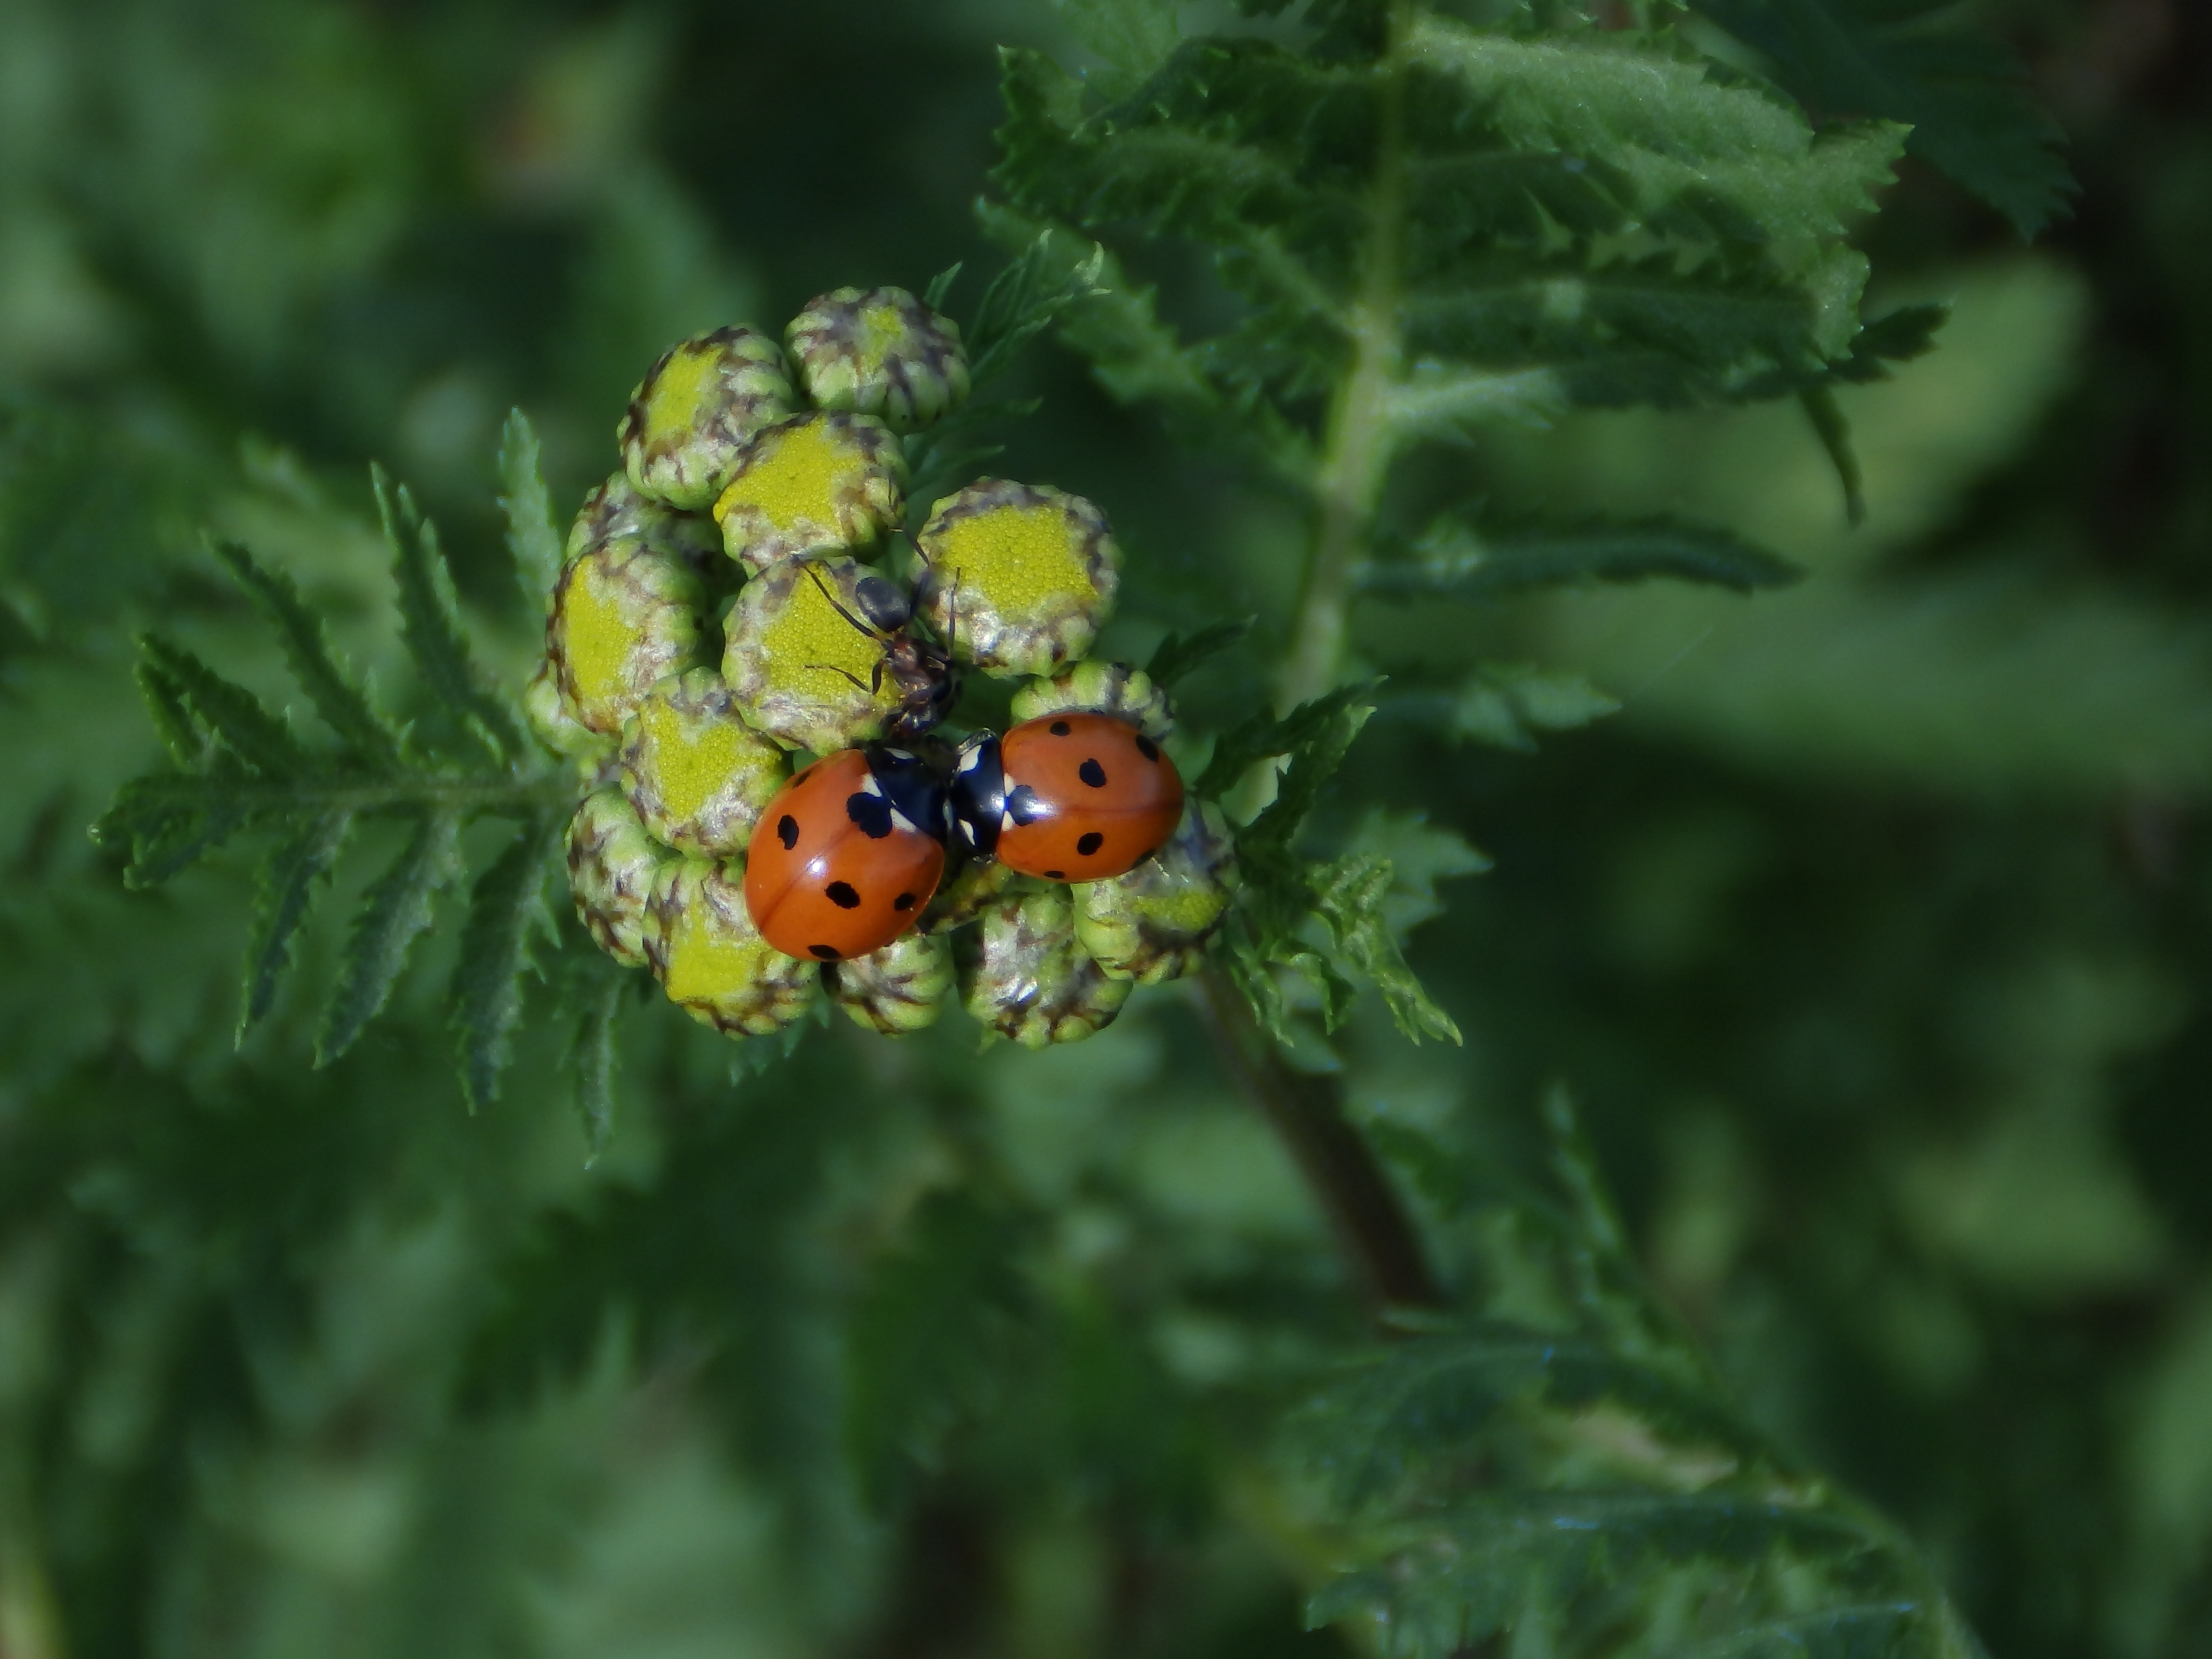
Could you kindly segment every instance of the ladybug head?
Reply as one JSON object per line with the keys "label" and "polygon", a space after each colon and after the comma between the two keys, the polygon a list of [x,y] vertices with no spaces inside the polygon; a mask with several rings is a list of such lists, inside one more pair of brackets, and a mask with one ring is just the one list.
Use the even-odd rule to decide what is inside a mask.
{"label": "ladybug head", "polygon": [[989,859],[995,851],[1005,805],[1006,787],[998,735],[986,728],[976,732],[961,744],[951,759],[952,774],[949,787],[954,835],[962,849],[980,859]]}

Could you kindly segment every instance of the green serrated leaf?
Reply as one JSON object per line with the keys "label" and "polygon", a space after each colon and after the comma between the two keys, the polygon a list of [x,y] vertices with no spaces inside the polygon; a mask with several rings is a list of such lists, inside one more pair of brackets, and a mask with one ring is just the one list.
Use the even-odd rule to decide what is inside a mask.
{"label": "green serrated leaf", "polygon": [[1541,1118],[1550,1138],[1554,1170],[1571,1204],[1578,1229],[1595,1253],[1606,1260],[1626,1264],[1632,1258],[1628,1236],[1597,1164],[1595,1149],[1582,1126],[1570,1091],[1556,1085],[1545,1094]]}
{"label": "green serrated leaf", "polygon": [[528,614],[539,615],[549,606],[562,562],[562,541],[543,475],[540,442],[532,422],[520,407],[511,410],[503,426],[498,461],[502,492],[498,500],[507,522],[506,538]]}
{"label": "green serrated leaf", "polygon": [[1146,667],[1147,675],[1162,689],[1170,689],[1212,658],[1237,644],[1250,633],[1257,618],[1247,617],[1241,620],[1209,624],[1186,636],[1172,630],[1156,649]]}
{"label": "green serrated leaf", "polygon": [[140,658],[177,708],[182,708],[207,736],[252,770],[268,778],[302,777],[315,770],[313,759],[295,738],[284,722],[249,690],[222,677],[186,648],[148,634],[139,640]]}
{"label": "green serrated leaf", "polygon": [[1054,0],[1054,8],[1079,40],[1118,73],[1104,81],[1103,88],[1109,93],[1133,85],[1167,58],[1177,43],[1176,0]]}
{"label": "green serrated leaf", "polygon": [[1401,939],[1413,928],[1441,914],[1443,907],[1435,890],[1437,882],[1487,872],[1493,862],[1455,830],[1434,825],[1419,813],[1395,811],[1379,807],[1370,810],[1352,836],[1348,851],[1376,855],[1389,860],[1393,871],[1392,885],[1384,900],[1384,915],[1395,935]]}
{"label": "green serrated leaf", "polygon": [[971,357],[971,379],[978,386],[995,378],[1027,344],[1079,303],[1096,295],[1105,255],[1095,243],[1081,252],[1062,246],[1048,233],[1039,232],[996,274],[980,301],[966,334]]}
{"label": "green serrated leaf", "polygon": [[1369,681],[1349,684],[1302,704],[1280,719],[1262,709],[1220,738],[1208,765],[1193,788],[1200,795],[1217,796],[1239,781],[1251,767],[1263,760],[1291,754],[1330,733],[1340,714],[1371,696],[1380,681]]}
{"label": "green serrated leaf", "polygon": [[405,485],[394,489],[380,467],[372,467],[372,480],[398,589],[404,640],[425,684],[447,716],[494,757],[501,760],[528,751],[513,712],[487,689],[471,655],[460,620],[451,575],[441,550],[434,525],[422,515]]}
{"label": "green serrated leaf", "polygon": [[347,1052],[389,1000],[416,938],[431,926],[434,897],[458,866],[459,819],[453,812],[434,810],[422,817],[397,859],[366,893],[341,960],[338,981],[327,1006],[317,1045],[315,1065],[329,1065]]}
{"label": "green serrated leaf", "polygon": [[964,262],[956,262],[933,277],[923,294],[923,302],[933,310],[942,312],[953,287],[963,270]]}
{"label": "green serrated leaf", "polygon": [[574,1107],[586,1139],[587,1167],[598,1161],[611,1134],[617,1104],[617,1034],[623,999],[633,985],[629,976],[596,951],[589,959],[590,967],[578,974],[576,1024],[565,1059]]}
{"label": "green serrated leaf", "polygon": [[241,544],[216,539],[210,548],[276,632],[289,669],[349,755],[374,770],[387,773],[399,764],[398,736],[336,658],[322,620],[307,609],[289,576],[264,568]]}
{"label": "green serrated leaf", "polygon": [[544,925],[544,891],[562,821],[552,813],[541,813],[526,820],[507,848],[477,880],[471,893],[450,998],[465,1099],[472,1111],[496,1099],[521,1015],[524,977],[531,971],[532,939]]}
{"label": "green serrated leaf", "polygon": [[[1066,313],[1057,330],[1060,337],[1091,362],[1095,378],[1116,402],[1154,404],[1177,434],[1197,445],[1228,451],[1250,461],[1285,485],[1304,490],[1311,477],[1311,444],[1257,391],[1233,397],[1210,379],[1205,353],[1187,348],[1157,314],[1154,290],[1133,283],[1110,252],[1097,265],[1089,295]],[[1100,245],[1074,231],[988,200],[976,206],[985,233],[1000,246],[1019,250],[1042,246],[1062,270],[1090,259]]]}
{"label": "green serrated leaf", "polygon": [[1514,154],[1586,157],[1634,221],[1662,232],[1764,244],[1843,235],[1875,205],[1873,191],[1887,185],[1904,143],[1904,128],[1880,122],[1815,129],[1802,112],[1759,87],[1717,75],[1708,61],[1632,35],[1600,32],[1521,39],[1428,13],[1413,24],[1407,46],[1418,63],[1461,88]]}
{"label": "green serrated leaf", "polygon": [[1536,732],[1574,730],[1619,711],[1620,703],[1580,676],[1541,670],[1531,665],[1490,665],[1471,675],[1446,712],[1445,726],[1452,734],[1523,752],[1534,750]]}
{"label": "green serrated leaf", "polygon": [[[1345,701],[1328,718],[1298,736],[1281,751],[1290,757],[1277,781],[1274,800],[1238,836],[1239,848],[1287,850],[1375,710],[1364,696]],[[1292,712],[1284,724],[1298,721],[1304,711],[1328,700],[1323,698]]]}
{"label": "green serrated leaf", "polygon": [[271,853],[262,872],[252,932],[246,955],[245,978],[236,1040],[240,1043],[273,1004],[277,979],[289,962],[293,943],[312,906],[315,887],[328,877],[352,823],[350,813],[326,812],[294,828]]}
{"label": "green serrated leaf", "polygon": [[1985,33],[1962,27],[1948,0],[1688,0],[1693,8],[1765,56],[1777,79],[1802,102],[1826,112],[1880,117],[1910,125],[1907,149],[2008,217],[2022,237],[2033,239],[2064,211],[2076,188],[2063,157],[2061,130],[2029,99],[2021,67],[2006,49]]}
{"label": "green serrated leaf", "polygon": [[122,848],[127,855],[123,880],[132,890],[149,889],[168,880],[258,820],[262,812],[240,786],[246,780],[242,773],[182,775],[167,772],[131,780],[122,786],[106,813],[93,827],[94,839],[104,847]]}
{"label": "green serrated leaf", "polygon": [[1863,471],[1851,438],[1850,424],[1831,386],[1821,386],[1800,393],[1800,402],[1836,473],[1843,492],[1846,520],[1854,527],[1864,522],[1867,509]]}
{"label": "green serrated leaf", "polygon": [[1386,908],[1395,876],[1390,860],[1371,854],[1351,854],[1316,871],[1313,886],[1314,907],[1328,927],[1335,945],[1382,993],[1401,1033],[1417,1043],[1425,1035],[1460,1043],[1462,1040],[1456,1024],[1431,999],[1406,962]]}
{"label": "green serrated leaf", "polygon": [[1748,592],[1790,585],[1802,577],[1796,568],[1726,530],[1660,517],[1624,522],[1593,521],[1573,526],[1521,526],[1480,528],[1465,514],[1438,520],[1401,558],[1376,562],[1361,574],[1361,590],[1374,597],[1400,600],[1440,597],[1481,601],[1550,587],[1671,579]]}
{"label": "green serrated leaf", "polygon": [[143,655],[135,668],[135,676],[160,741],[171,759],[179,767],[195,770],[204,763],[208,755],[208,740],[192,720],[181,685],[156,664]]}
{"label": "green serrated leaf", "polygon": [[[1443,1659],[1484,1643],[1540,1608],[1548,1611],[1595,1590],[1607,1577],[1631,1572],[1639,1563],[1680,1564],[1699,1559],[1750,1567],[1795,1551],[1828,1556],[1867,1542],[1847,1522],[1829,1512],[1725,1496],[1519,1493],[1474,1500],[1398,1530],[1395,1548],[1373,1567],[1345,1575],[1317,1594],[1309,1606],[1309,1620],[1316,1625],[1358,1616],[1375,1635],[1376,1650],[1392,1659]],[[1901,1574],[1891,1573],[1890,1586],[1902,1590]]]}

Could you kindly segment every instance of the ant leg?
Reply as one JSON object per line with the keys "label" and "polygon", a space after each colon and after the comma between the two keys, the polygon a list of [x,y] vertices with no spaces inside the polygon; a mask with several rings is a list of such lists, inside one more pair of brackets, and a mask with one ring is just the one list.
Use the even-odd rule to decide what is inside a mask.
{"label": "ant leg", "polygon": [[831,592],[811,561],[807,563],[807,573],[828,604],[845,620],[865,636],[873,640],[880,640],[883,636],[879,631],[861,622]]}

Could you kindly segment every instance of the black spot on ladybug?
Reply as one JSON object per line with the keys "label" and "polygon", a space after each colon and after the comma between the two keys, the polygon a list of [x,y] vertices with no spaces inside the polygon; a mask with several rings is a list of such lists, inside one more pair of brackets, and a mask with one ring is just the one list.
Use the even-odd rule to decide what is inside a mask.
{"label": "black spot on ladybug", "polygon": [[1148,736],[1139,733],[1134,738],[1135,746],[1146,760],[1157,763],[1160,757],[1160,752],[1157,744]]}
{"label": "black spot on ladybug", "polygon": [[901,892],[894,901],[894,910],[903,912],[912,909],[917,902],[915,894],[910,892]]}
{"label": "black spot on ladybug", "polygon": [[889,800],[880,794],[856,792],[848,796],[846,805],[848,818],[871,839],[883,839],[892,833],[892,810]]}
{"label": "black spot on ladybug", "polygon": [[786,814],[781,816],[776,828],[776,834],[783,847],[787,850],[794,848],[799,837],[799,826],[793,816]]}
{"label": "black spot on ladybug", "polygon": [[1066,736],[1072,732],[1072,726],[1067,720],[1054,720],[1049,726],[1050,734],[1056,736]]}
{"label": "black spot on ladybug", "polygon": [[1007,793],[1005,800],[1005,813],[1017,827],[1025,826],[1048,814],[1032,787],[1026,785],[1018,785]]}
{"label": "black spot on ladybug", "polygon": [[1078,769],[1078,775],[1083,782],[1094,788],[1103,787],[1107,782],[1107,775],[1101,763],[1094,757],[1085,759]]}
{"label": "black spot on ladybug", "polygon": [[861,902],[860,895],[848,883],[839,880],[830,883],[824,890],[826,896],[841,908],[850,909],[858,908]]}
{"label": "black spot on ladybug", "polygon": [[1103,837],[1102,832],[1091,831],[1081,836],[1077,843],[1077,850],[1081,856],[1088,857],[1097,853],[1103,844]]}
{"label": "black spot on ladybug", "polygon": [[841,959],[841,954],[834,946],[820,944],[809,945],[810,951],[817,957],[825,961],[836,961]]}
{"label": "black spot on ladybug", "polygon": [[1046,878],[1056,880],[1065,879],[1064,872],[1058,870],[1048,870],[1042,872]]}

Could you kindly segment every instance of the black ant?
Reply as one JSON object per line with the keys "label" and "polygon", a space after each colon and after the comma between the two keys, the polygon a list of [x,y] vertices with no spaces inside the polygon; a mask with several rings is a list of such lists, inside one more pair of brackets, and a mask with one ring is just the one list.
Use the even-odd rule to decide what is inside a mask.
{"label": "black ant", "polygon": [[894,582],[875,573],[864,574],[854,585],[854,600],[863,616],[857,616],[839,599],[811,563],[807,572],[830,606],[858,630],[878,644],[882,653],[866,683],[848,671],[829,665],[811,665],[841,675],[872,696],[879,692],[887,675],[899,699],[886,721],[885,736],[894,739],[915,739],[941,723],[958,695],[958,676],[946,652],[909,632],[914,613],[911,600]]}

